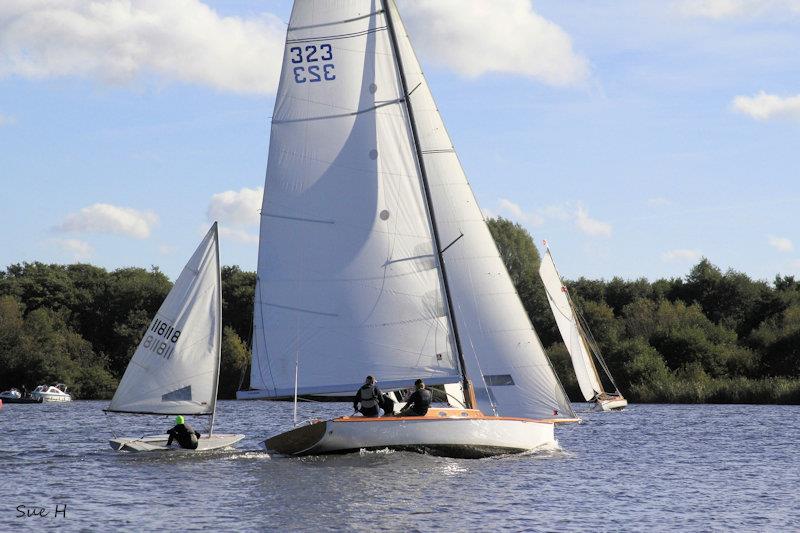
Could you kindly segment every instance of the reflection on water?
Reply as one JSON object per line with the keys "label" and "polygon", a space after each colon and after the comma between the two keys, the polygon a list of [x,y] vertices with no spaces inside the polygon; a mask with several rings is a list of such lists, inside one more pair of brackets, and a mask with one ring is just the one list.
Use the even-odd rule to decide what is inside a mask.
{"label": "reflection on water", "polygon": [[[172,528],[174,518],[181,516],[193,527],[217,530],[458,530],[477,529],[546,530],[668,530],[701,531],[712,529],[789,530],[798,528],[798,406],[703,406],[635,405],[619,413],[584,413],[584,424],[557,428],[559,446],[526,454],[475,460],[461,460],[382,450],[338,456],[288,458],[263,452],[263,439],[292,425],[290,403],[248,402],[220,402],[216,431],[249,435],[233,449],[201,454],[118,454],[106,444],[112,434],[137,436],[162,432],[172,425],[171,418],[104,415],[102,402],[75,402],[63,405],[7,405],[0,413],[0,466],[4,487],[0,503],[0,531],[15,527],[47,527],[132,530]],[[17,505],[52,507],[67,503],[67,518],[17,518]],[[303,404],[303,418],[346,414],[350,406],[345,404]],[[191,422],[201,429],[205,421],[198,419]]]}

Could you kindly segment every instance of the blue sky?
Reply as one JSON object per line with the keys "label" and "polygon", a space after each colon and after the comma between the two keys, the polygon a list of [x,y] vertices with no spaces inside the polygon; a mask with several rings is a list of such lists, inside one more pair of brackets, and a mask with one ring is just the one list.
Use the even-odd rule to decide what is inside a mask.
{"label": "blue sky", "polygon": [[[655,1],[401,0],[399,4],[443,116],[478,199],[487,214],[509,217],[527,227],[538,241],[547,237],[564,276],[651,278],[683,275],[703,255],[724,269],[732,268],[766,280],[778,274],[800,274],[800,2],[791,0],[733,0]],[[86,261],[109,268],[156,265],[174,278],[214,218],[221,221],[223,262],[254,270],[257,254],[257,213],[266,165],[270,115],[290,1],[125,1],[34,0],[0,3],[0,223],[0,266],[25,261],[61,262]]]}

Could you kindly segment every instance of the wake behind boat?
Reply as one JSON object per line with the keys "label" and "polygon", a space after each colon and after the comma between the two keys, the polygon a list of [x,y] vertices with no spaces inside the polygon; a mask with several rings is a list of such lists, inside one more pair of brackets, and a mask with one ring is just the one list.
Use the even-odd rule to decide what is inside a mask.
{"label": "wake behind boat", "polygon": [[289,23],[280,82],[272,122],[268,165],[261,217],[258,270],[255,299],[250,389],[236,395],[242,399],[274,399],[309,395],[354,394],[366,373],[377,375],[384,390],[409,389],[418,377],[430,385],[460,386],[464,410],[432,410],[430,415],[414,418],[338,418],[287,431],[266,441],[268,449],[289,454],[335,453],[367,448],[413,449],[458,456],[480,456],[523,451],[554,443],[554,419],[575,420],[574,414],[517,295],[450,141],[393,0],[296,0]]}
{"label": "wake behind boat", "polygon": [[[106,412],[160,415],[210,415],[208,435],[197,438],[197,449],[188,451],[206,451],[230,446],[243,439],[245,435],[226,435],[213,433],[221,354],[221,289],[217,224],[214,223],[178,278],[150,324],[130,362]],[[116,451],[144,452],[179,450],[184,448],[167,446],[167,435],[135,438],[114,438],[109,445]]]}

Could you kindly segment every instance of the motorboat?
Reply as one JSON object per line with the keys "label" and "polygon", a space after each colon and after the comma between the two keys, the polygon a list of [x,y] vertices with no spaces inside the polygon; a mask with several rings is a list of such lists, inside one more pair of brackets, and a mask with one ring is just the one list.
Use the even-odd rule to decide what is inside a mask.
{"label": "motorboat", "polygon": [[0,392],[0,402],[8,404],[33,403],[42,403],[43,400],[41,398],[37,399],[32,398],[30,395],[23,395],[17,388],[12,388],[7,391]]}
{"label": "motorboat", "polygon": [[72,401],[71,395],[67,393],[67,386],[60,383],[55,385],[41,385],[39,386],[31,392],[31,398],[38,401],[47,402],[67,402]]}

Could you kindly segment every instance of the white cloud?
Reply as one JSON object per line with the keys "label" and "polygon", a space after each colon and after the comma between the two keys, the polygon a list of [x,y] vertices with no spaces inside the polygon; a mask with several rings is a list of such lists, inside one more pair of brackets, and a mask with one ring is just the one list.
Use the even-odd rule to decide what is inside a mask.
{"label": "white cloud", "polygon": [[87,243],[83,241],[75,239],[50,239],[48,242],[66,253],[71,255],[74,260],[79,261],[89,259],[93,252],[93,248]]}
{"label": "white cloud", "polygon": [[584,234],[595,237],[610,237],[613,231],[612,225],[590,217],[586,209],[579,203],[566,203],[562,205],[551,205],[535,211],[526,211],[519,205],[506,198],[498,198],[498,209],[510,215],[511,219],[536,227],[542,226],[545,222],[554,220],[560,222],[571,222]]}
{"label": "white cloud", "polygon": [[767,14],[800,13],[800,3],[796,0],[682,0],[676,4],[679,11],[686,16],[704,18],[717,19],[751,17],[757,17]]}
{"label": "white cloud", "polygon": [[747,96],[739,96],[735,97],[732,103],[733,109],[738,112],[749,116],[757,120],[767,120],[777,118],[787,118],[800,119],[800,95],[788,97],[782,97],[765,93],[766,92],[762,91],[756,95],[751,97]]}
{"label": "white cloud", "polygon": [[82,209],[76,213],[72,213],[66,216],[64,220],[56,229],[61,231],[82,233],[86,232],[119,234],[143,240],[149,236],[153,226],[158,222],[158,217],[155,213],[148,211],[140,211],[130,208],[98,203]]}
{"label": "white cloud", "polygon": [[688,249],[675,249],[664,252],[661,256],[663,261],[673,261],[688,262],[698,260],[702,255],[699,251]]}
{"label": "white cloud", "polygon": [[260,217],[259,212],[262,204],[263,194],[263,187],[253,188],[243,188],[238,191],[230,190],[215,194],[211,198],[207,213],[209,220],[216,220],[234,225],[258,225]]}
{"label": "white cloud", "polygon": [[589,69],[587,61],[573,50],[570,37],[558,26],[535,12],[530,0],[406,0],[401,3],[401,11],[409,26],[412,40],[424,56],[439,64],[464,75],[474,77],[490,72],[510,73],[531,77],[552,85],[568,85],[578,83],[587,77]]}
{"label": "white cloud", "polygon": [[259,240],[258,235],[252,234],[243,229],[220,226],[219,231],[221,237],[226,238],[245,244],[258,244]]}
{"label": "white cloud", "polygon": [[647,199],[647,205],[653,207],[657,207],[668,206],[672,204],[672,201],[666,198],[662,197],[655,197]]}
{"label": "white cloud", "polygon": [[499,198],[499,209],[508,213],[517,221],[529,224],[533,226],[540,226],[544,221],[542,217],[536,213],[526,212],[517,204],[505,198]]}
{"label": "white cloud", "polygon": [[594,219],[589,216],[587,211],[583,207],[579,205],[576,213],[575,224],[578,229],[584,233],[591,236],[595,236],[610,237],[612,232],[612,228],[611,224]]}
{"label": "white cloud", "polygon": [[773,247],[779,251],[784,252],[789,252],[793,251],[794,247],[792,241],[788,238],[769,235],[768,238],[768,244]]}
{"label": "white cloud", "polygon": [[63,76],[85,76],[112,83],[125,83],[148,74],[155,74],[166,79],[205,85],[224,91],[268,94],[276,91],[286,26],[275,16],[268,14],[247,19],[221,16],[198,0],[105,0],[88,2],[84,0],[5,0],[0,3],[0,77],[9,76],[40,78]]}

